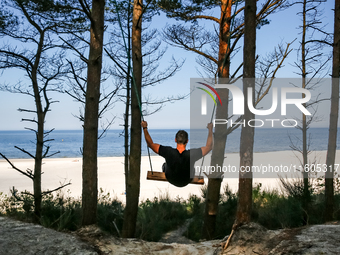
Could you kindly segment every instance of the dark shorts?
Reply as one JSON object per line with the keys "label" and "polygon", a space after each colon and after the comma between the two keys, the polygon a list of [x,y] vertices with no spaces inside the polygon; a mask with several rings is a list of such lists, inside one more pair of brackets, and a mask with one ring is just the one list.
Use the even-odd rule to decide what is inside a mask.
{"label": "dark shorts", "polygon": [[164,163],[163,163],[162,167],[162,171],[165,173],[168,167],[167,166],[166,162]]}

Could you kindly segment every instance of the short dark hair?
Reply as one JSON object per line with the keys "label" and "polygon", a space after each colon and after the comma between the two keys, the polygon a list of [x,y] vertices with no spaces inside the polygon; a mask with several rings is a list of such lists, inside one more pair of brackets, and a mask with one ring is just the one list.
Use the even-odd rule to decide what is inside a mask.
{"label": "short dark hair", "polygon": [[186,144],[188,141],[188,134],[187,132],[183,130],[179,130],[176,134],[176,137],[175,137],[178,144]]}

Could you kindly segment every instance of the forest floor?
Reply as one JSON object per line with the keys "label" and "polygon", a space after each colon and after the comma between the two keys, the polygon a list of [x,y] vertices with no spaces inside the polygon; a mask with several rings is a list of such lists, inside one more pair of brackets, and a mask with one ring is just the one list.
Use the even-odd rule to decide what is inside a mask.
{"label": "forest floor", "polygon": [[[67,254],[84,255],[106,254],[123,255],[129,254],[138,255],[160,254],[191,255],[208,255],[221,254],[222,250],[221,245],[226,240],[216,240],[197,243],[189,240],[182,236],[185,226],[166,234],[160,242],[148,242],[137,239],[123,239],[113,237],[104,233],[95,226],[90,226],[71,233],[58,232],[54,230],[45,228],[39,225],[17,221],[6,217],[0,217],[0,254],[13,255],[18,255],[22,254],[27,255],[35,254],[54,255],[69,255]],[[229,246],[224,252],[225,255],[272,254],[278,255],[289,254],[299,254],[303,255],[312,254],[340,254],[340,226],[339,222],[334,222],[324,225],[313,225],[295,229],[267,230],[257,224],[253,223],[240,227],[235,233],[232,238]]]}

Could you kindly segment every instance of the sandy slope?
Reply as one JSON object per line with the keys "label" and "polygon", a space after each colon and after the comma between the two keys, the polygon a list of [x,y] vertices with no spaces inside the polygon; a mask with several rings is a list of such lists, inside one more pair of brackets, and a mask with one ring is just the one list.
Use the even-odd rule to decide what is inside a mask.
{"label": "sandy slope", "polygon": [[[0,217],[0,254],[12,255],[25,254],[39,254],[52,255],[57,254],[64,255],[68,254],[79,255],[92,255],[96,254],[119,255],[150,255],[208,255],[221,254],[223,241],[217,240],[189,244],[172,242],[171,243],[159,242],[150,242],[134,239],[118,239],[103,233],[96,226],[91,226],[81,229],[74,233],[62,233],[36,225],[21,222],[2,217]],[[233,254],[242,255],[259,254],[266,255],[301,254],[299,255],[336,254],[340,254],[340,225],[336,222],[328,225],[317,225],[296,229],[289,229],[269,231],[254,223],[240,227],[233,237],[229,247],[222,254],[229,255]]]}

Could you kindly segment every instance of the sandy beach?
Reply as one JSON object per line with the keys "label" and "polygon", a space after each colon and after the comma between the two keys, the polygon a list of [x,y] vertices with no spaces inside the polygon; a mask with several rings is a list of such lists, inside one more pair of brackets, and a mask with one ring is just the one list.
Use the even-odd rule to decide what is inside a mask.
{"label": "sandy beach", "polygon": [[[50,190],[70,181],[72,184],[63,189],[64,194],[75,197],[80,197],[82,188],[82,158],[52,158],[43,160],[43,165],[42,186],[43,190]],[[125,201],[124,157],[103,157],[98,159],[98,188],[103,189],[105,193],[109,193],[123,202]],[[166,182],[154,181],[146,180],[147,172],[150,168],[148,157],[142,157],[141,172],[141,178],[140,201],[146,200],[147,198],[152,199],[156,196],[168,194],[172,198],[180,197],[186,199],[192,194],[201,195],[201,185],[189,185],[183,188],[178,188]],[[15,170],[4,160],[0,160],[0,172],[1,176],[0,187],[0,191],[9,195],[9,189],[14,186],[20,191],[28,190],[32,192],[32,181]],[[261,167],[270,166],[278,168],[284,166],[291,167],[300,165],[299,160],[292,151],[283,151],[279,152],[254,153],[254,166]],[[262,187],[271,189],[279,186],[278,178],[276,173],[275,178],[263,178],[269,175],[258,175],[254,179],[253,183],[262,183]],[[221,186],[229,185],[232,190],[236,191],[238,186],[237,174],[232,174],[226,173]],[[22,170],[28,169],[33,169],[33,160],[27,159],[11,159],[12,163],[18,168]],[[234,154],[226,154],[225,165],[229,165],[239,169],[239,153]],[[316,163],[325,164],[326,151],[317,151],[310,154],[310,160],[315,159]],[[161,156],[152,156],[151,158],[154,171],[160,171],[164,160]],[[340,149],[337,153],[336,164],[340,164]],[[209,156],[207,156],[204,162],[209,162]],[[301,175],[296,171],[295,177]],[[205,179],[206,184],[208,179]]]}

